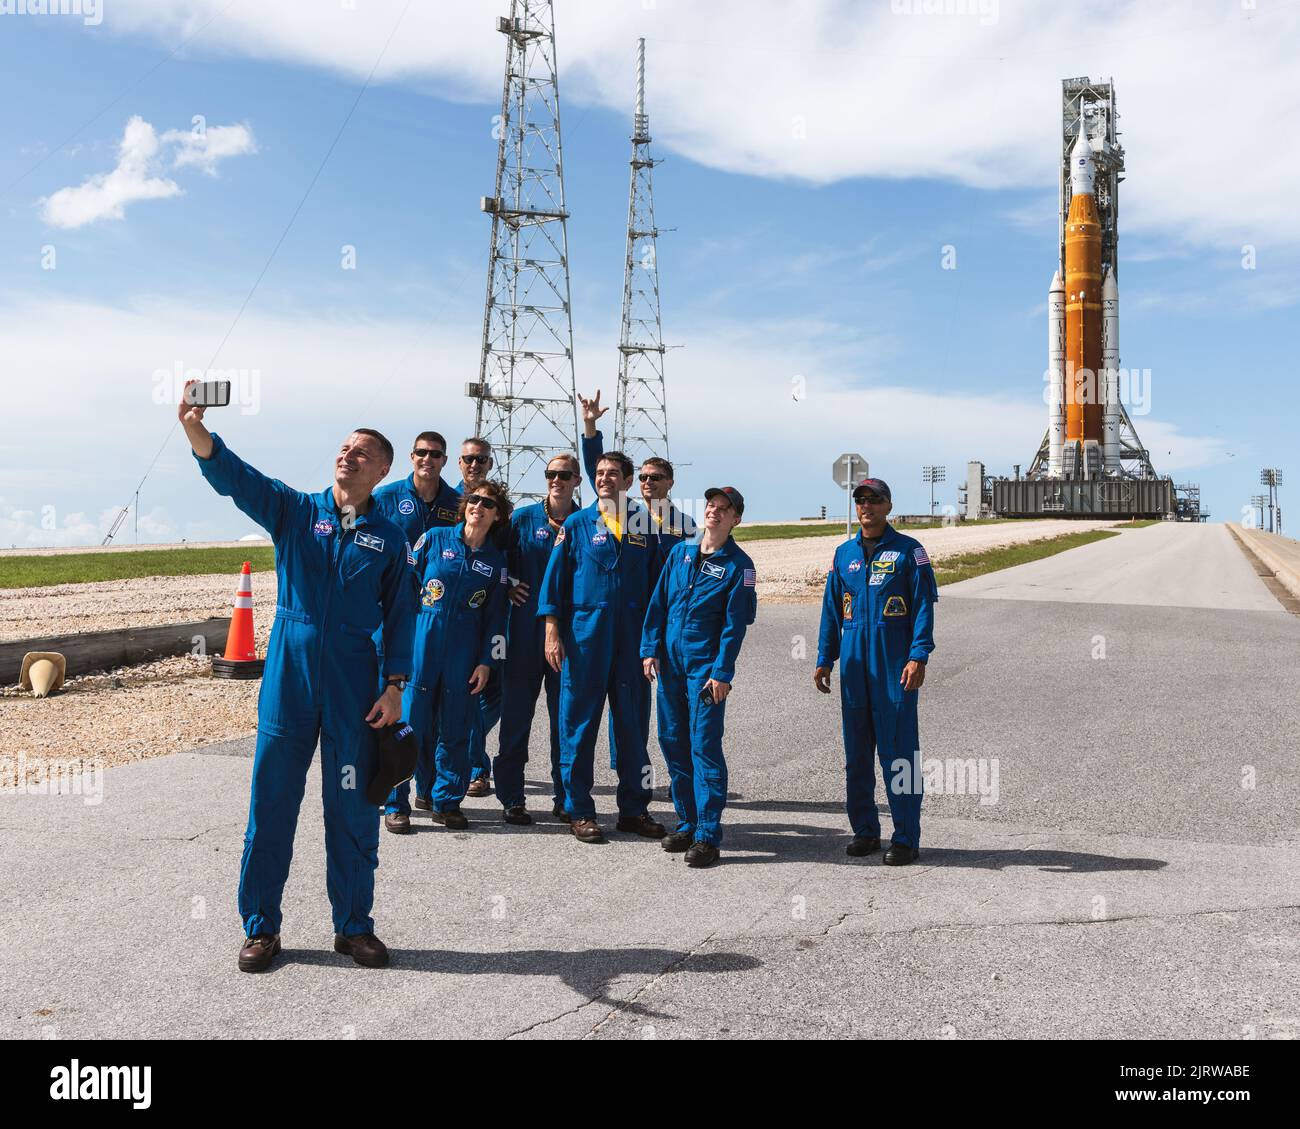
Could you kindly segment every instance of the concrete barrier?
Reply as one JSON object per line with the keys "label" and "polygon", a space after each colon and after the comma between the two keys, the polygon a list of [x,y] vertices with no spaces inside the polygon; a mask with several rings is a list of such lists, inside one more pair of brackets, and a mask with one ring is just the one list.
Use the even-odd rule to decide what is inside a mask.
{"label": "concrete barrier", "polygon": [[1229,528],[1247,550],[1257,558],[1273,575],[1279,584],[1296,600],[1300,600],[1300,541],[1252,528],[1244,528],[1230,523]]}

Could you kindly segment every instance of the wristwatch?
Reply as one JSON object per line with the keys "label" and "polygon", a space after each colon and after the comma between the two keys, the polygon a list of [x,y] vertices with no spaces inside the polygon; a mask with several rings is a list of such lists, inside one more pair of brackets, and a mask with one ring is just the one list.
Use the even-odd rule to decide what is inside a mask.
{"label": "wristwatch", "polygon": [[392,687],[396,688],[403,693],[407,686],[407,680],[405,676],[399,675],[386,677],[385,683],[386,687]]}

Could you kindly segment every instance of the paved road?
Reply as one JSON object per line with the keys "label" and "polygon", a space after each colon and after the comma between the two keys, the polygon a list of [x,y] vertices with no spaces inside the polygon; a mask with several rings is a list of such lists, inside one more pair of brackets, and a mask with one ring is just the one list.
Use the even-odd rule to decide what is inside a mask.
{"label": "paved road", "polygon": [[1268,592],[1225,525],[1219,524],[1164,523],[1125,531],[1120,535],[1015,568],[987,574],[946,588],[953,596],[1083,603],[1205,608],[1282,612],[1275,598]]}
{"label": "paved road", "polygon": [[[837,706],[810,688],[817,610],[809,605],[766,606],[744,654],[727,732],[733,786],[723,866],[696,873],[650,844],[620,835],[603,848],[580,845],[548,817],[526,831],[501,825],[494,800],[470,801],[471,831],[455,835],[422,822],[418,834],[381,843],[377,917],[396,964],[384,972],[361,970],[329,951],[318,775],[309,783],[286,900],[286,959],[272,974],[250,978],[233,969],[240,934],[233,899],[247,798],[249,741],[108,770],[101,804],[70,797],[0,796],[0,847],[10,879],[3,894],[0,1033],[9,1036],[458,1036],[679,1038],[687,1036],[1044,1037],[1300,1037],[1300,709],[1300,619],[1273,611],[946,596],[939,605],[938,649],[922,699],[924,757],[975,760],[989,795],[928,794],[920,864],[900,870],[846,857]],[[597,758],[603,813],[613,809],[609,776]],[[535,771],[532,808],[547,806]]]}

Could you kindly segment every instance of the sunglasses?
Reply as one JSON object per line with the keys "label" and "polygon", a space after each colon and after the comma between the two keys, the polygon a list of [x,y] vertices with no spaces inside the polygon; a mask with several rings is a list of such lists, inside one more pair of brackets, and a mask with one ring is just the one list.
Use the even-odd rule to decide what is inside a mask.
{"label": "sunglasses", "polygon": [[865,504],[880,504],[884,503],[885,499],[878,495],[873,493],[855,494],[854,497],[855,503],[860,505]]}
{"label": "sunglasses", "polygon": [[467,507],[473,505],[481,506],[490,510],[496,510],[498,503],[494,498],[477,495],[471,495],[465,498],[465,503]]}
{"label": "sunglasses", "polygon": [[562,482],[568,482],[574,478],[574,472],[570,470],[553,470],[547,469],[545,472],[545,478],[549,481],[557,479]]}
{"label": "sunglasses", "polygon": [[427,458],[440,459],[445,458],[445,451],[426,448],[418,448],[412,451],[412,456],[418,458]]}
{"label": "sunglasses", "polygon": [[638,476],[640,482],[658,482],[663,480],[667,477],[662,474],[647,474],[643,473]]}
{"label": "sunglasses", "polygon": [[460,455],[460,461],[462,462],[477,465],[489,463],[491,457],[487,455]]}

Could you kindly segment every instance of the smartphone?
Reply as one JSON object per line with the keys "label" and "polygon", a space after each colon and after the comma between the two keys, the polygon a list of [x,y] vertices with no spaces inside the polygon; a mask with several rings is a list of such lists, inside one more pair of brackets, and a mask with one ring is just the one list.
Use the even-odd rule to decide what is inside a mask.
{"label": "smartphone", "polygon": [[221,407],[229,405],[231,396],[231,381],[208,381],[189,385],[185,390],[184,397],[187,405],[205,407]]}
{"label": "smartphone", "polygon": [[699,700],[701,704],[709,705],[713,705],[714,701],[712,693],[709,687],[706,685],[702,690],[699,696]]}

